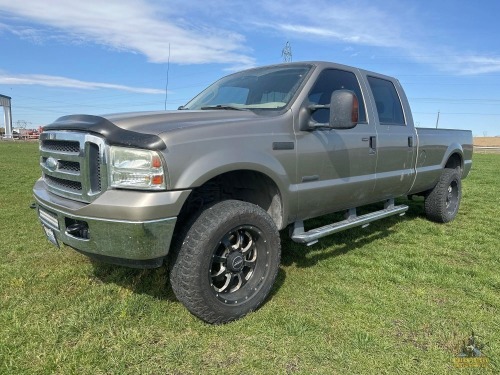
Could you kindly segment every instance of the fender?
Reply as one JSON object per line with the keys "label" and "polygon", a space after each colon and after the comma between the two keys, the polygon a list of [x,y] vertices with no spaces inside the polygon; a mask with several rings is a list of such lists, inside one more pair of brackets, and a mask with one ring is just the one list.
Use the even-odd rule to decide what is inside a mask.
{"label": "fender", "polygon": [[283,207],[283,214],[284,218],[288,217],[290,200],[290,195],[289,188],[291,184],[289,177],[281,163],[273,156],[260,150],[243,149],[238,151],[238,161],[234,161],[234,151],[226,149],[224,150],[216,150],[205,154],[195,160],[191,161],[178,177],[172,187],[173,190],[198,187],[215,177],[228,172],[244,170],[259,172],[265,175],[275,183],[280,193]]}
{"label": "fender", "polygon": [[461,163],[461,167],[463,170],[464,166],[464,152],[462,147],[463,146],[456,142],[452,142],[448,147],[444,154],[443,159],[441,163],[441,168],[444,168],[446,164],[452,155],[456,153],[456,154],[460,155]]}
{"label": "fender", "polygon": [[238,161],[234,162],[230,161],[234,157],[233,153],[227,150],[218,150],[210,152],[191,162],[179,177],[172,187],[173,190],[191,188],[200,186],[211,179],[223,173],[240,170],[249,170],[263,173],[273,180],[281,191],[287,190],[286,186],[290,186],[290,181],[285,170],[278,160],[267,154],[260,152],[245,149],[238,152]]}

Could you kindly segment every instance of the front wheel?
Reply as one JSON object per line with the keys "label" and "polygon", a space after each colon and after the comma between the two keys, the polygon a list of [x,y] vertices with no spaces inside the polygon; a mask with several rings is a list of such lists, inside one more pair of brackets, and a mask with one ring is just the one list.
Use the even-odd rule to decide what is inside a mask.
{"label": "front wheel", "polygon": [[458,168],[453,169],[445,168],[436,185],[428,194],[425,199],[424,207],[427,218],[436,222],[444,223],[452,221],[457,215],[461,199],[461,170]]}
{"label": "front wheel", "polygon": [[170,275],[170,281],[175,295],[192,314],[209,323],[225,323],[239,318],[258,308],[269,293],[273,285],[279,268],[280,256],[280,242],[278,230],[270,216],[260,207],[246,202],[227,200],[216,204],[204,210],[187,231],[179,249],[174,249]]}

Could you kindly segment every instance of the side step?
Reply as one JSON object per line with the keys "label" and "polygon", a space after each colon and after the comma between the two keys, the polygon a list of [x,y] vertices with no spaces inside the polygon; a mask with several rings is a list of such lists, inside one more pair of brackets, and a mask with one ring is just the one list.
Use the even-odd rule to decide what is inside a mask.
{"label": "side step", "polygon": [[355,227],[360,226],[366,227],[371,222],[394,215],[398,215],[403,216],[408,209],[408,206],[404,205],[395,206],[393,199],[386,201],[384,209],[366,214],[358,217],[356,213],[356,208],[352,208],[347,212],[345,220],[320,227],[305,232],[303,221],[295,221],[293,231],[291,237],[294,242],[306,244],[309,246],[315,244],[319,238],[338,232]]}

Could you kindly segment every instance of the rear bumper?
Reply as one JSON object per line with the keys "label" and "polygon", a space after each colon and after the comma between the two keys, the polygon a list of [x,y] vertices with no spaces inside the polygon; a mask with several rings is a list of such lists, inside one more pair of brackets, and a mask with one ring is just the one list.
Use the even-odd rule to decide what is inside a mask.
{"label": "rear bumper", "polygon": [[[89,256],[105,262],[142,268],[149,268],[161,266],[168,252],[177,219],[175,210],[163,210],[164,213],[176,215],[171,217],[159,218],[142,217],[135,220],[97,217],[97,215],[81,215],[81,211],[92,213],[92,203],[81,207],[64,207],[61,198],[48,193],[43,187],[43,181],[39,181],[35,186],[34,193],[38,216],[43,226],[51,230],[58,243],[62,243]],[[134,202],[125,198],[122,209],[114,205],[107,213],[118,212],[122,210],[134,211]],[[100,216],[103,212],[102,205],[96,211]],[[181,203],[174,199],[176,206]],[[158,199],[158,195],[149,199]],[[82,230],[74,230],[75,227]]]}

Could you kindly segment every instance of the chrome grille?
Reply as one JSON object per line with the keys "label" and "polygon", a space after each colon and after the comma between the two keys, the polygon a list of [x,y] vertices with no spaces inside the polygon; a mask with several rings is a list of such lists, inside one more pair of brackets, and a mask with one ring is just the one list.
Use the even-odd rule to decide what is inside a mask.
{"label": "chrome grille", "polygon": [[[80,172],[80,163],[76,162],[60,160],[58,164],[58,168],[60,171],[64,171],[78,173]],[[42,164],[46,163],[48,158],[46,157],[42,157]]]}
{"label": "chrome grille", "polygon": [[78,162],[66,161],[62,161],[62,159],[59,163],[59,169],[63,171],[74,172],[79,173],[80,171],[80,163]]}
{"label": "chrome grille", "polygon": [[80,182],[67,180],[50,176],[50,175],[45,174],[45,180],[48,185],[55,187],[61,190],[68,190],[81,193],[82,191],[82,185]]}
{"label": "chrome grille", "polygon": [[42,132],[40,139],[40,163],[42,174],[48,190],[55,194],[83,202],[92,202],[107,186],[106,147],[103,139],[93,135],[75,132],[53,131]]}
{"label": "chrome grille", "polygon": [[66,141],[46,140],[42,140],[41,143],[42,148],[46,150],[54,151],[59,152],[63,152],[78,153],[80,149],[80,145],[79,142],[73,141]]}

